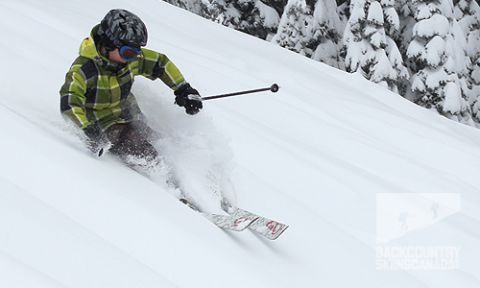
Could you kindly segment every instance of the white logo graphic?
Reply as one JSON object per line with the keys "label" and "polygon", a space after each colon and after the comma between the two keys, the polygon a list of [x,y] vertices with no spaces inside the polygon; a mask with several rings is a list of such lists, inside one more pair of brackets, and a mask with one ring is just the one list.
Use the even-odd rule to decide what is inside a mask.
{"label": "white logo graphic", "polygon": [[460,198],[459,194],[451,193],[407,193],[403,194],[393,193],[378,193],[376,199],[376,236],[377,244],[383,244],[403,236],[410,232],[431,226],[441,220],[460,211]]}
{"label": "white logo graphic", "polygon": [[388,242],[395,240],[415,231],[426,228],[460,211],[460,194],[450,193],[407,193],[403,194],[393,193],[382,193],[377,195],[376,200],[376,239],[377,243],[376,254],[376,268],[380,270],[446,270],[457,269],[459,265],[459,254],[460,248],[451,246],[408,246],[388,245]]}

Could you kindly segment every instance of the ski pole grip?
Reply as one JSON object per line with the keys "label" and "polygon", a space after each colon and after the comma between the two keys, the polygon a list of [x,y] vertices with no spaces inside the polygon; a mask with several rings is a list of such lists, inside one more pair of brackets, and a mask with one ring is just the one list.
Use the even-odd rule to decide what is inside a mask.
{"label": "ski pole grip", "polygon": [[270,88],[271,92],[275,93],[279,91],[279,86],[277,84],[273,84]]}

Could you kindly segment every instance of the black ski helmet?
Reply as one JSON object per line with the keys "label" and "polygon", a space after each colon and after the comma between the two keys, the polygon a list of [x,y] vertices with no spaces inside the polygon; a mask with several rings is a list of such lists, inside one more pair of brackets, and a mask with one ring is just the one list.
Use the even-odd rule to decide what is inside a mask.
{"label": "black ski helmet", "polygon": [[105,16],[100,25],[98,32],[99,35],[110,44],[115,47],[119,47],[123,45],[128,45],[136,47],[146,46],[148,37],[147,29],[143,21],[136,15],[129,11],[122,9],[111,9]]}

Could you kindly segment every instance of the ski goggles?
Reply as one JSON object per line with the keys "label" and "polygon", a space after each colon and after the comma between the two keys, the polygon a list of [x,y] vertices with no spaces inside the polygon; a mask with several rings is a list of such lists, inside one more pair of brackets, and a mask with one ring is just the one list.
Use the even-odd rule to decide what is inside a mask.
{"label": "ski goggles", "polygon": [[142,50],[139,48],[134,47],[126,45],[122,45],[124,46],[119,47],[119,53],[122,58],[123,59],[128,62],[134,61],[138,56],[142,54]]}

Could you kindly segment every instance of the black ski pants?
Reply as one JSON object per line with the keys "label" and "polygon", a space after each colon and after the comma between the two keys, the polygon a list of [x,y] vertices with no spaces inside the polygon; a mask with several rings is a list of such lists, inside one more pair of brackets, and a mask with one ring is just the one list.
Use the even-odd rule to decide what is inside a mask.
{"label": "black ski pants", "polygon": [[158,160],[158,153],[151,142],[156,133],[145,123],[142,121],[135,121],[130,123],[120,124],[116,124],[106,130],[106,135],[112,146],[108,151],[117,156],[123,161],[128,163],[130,158],[133,157],[139,159],[143,159],[149,162],[154,162]]}

